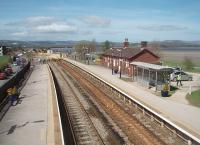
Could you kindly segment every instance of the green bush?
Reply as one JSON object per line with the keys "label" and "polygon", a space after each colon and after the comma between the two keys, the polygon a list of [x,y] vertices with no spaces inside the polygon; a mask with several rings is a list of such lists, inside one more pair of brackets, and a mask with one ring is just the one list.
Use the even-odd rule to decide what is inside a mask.
{"label": "green bush", "polygon": [[186,98],[187,98],[187,99],[190,103],[191,104],[195,106],[200,107],[200,88],[199,90],[193,91],[191,95],[188,94]]}
{"label": "green bush", "polygon": [[2,68],[10,62],[11,62],[11,60],[10,56],[0,56],[0,70]]}
{"label": "green bush", "polygon": [[184,66],[186,70],[192,70],[194,66],[194,64],[191,59],[190,59],[186,57],[183,62]]}

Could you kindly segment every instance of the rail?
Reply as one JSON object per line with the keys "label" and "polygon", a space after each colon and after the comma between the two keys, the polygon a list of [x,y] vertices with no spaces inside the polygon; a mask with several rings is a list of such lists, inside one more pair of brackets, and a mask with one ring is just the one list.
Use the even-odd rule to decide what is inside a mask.
{"label": "rail", "polygon": [[139,109],[144,113],[142,114],[146,114],[150,117],[156,121],[161,124],[162,127],[165,127],[172,131],[172,133],[176,134],[178,136],[184,140],[189,144],[187,145],[192,145],[192,144],[196,145],[200,145],[200,139],[199,139],[182,128],[178,126],[172,122],[168,119],[162,116],[150,108],[146,106],[126,93],[117,88],[108,82],[104,80],[98,76],[90,72],[89,72],[85,69],[80,67],[73,63],[66,60],[63,61],[66,61],[68,63],[90,75],[95,79],[105,84],[106,85],[114,92],[114,91],[118,93],[119,96],[124,98],[125,101],[127,98],[127,101],[133,103],[134,106]]}
{"label": "rail", "polygon": [[65,107],[66,105],[62,94],[61,89],[56,78],[54,73],[51,67],[50,68],[53,78],[54,81],[57,94],[58,104],[60,113],[62,129],[63,133],[64,143],[67,144],[73,145],[77,145],[75,138],[75,134],[74,134],[70,118],[66,107]]}

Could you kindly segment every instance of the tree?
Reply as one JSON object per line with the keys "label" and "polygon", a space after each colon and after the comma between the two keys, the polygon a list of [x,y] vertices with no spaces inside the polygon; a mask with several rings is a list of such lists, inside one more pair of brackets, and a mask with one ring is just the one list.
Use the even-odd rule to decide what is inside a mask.
{"label": "tree", "polygon": [[186,70],[192,70],[194,66],[194,64],[190,58],[186,57],[185,56],[184,61],[183,63]]}
{"label": "tree", "polygon": [[88,45],[88,47],[90,51],[91,52],[95,52],[96,50],[96,40],[94,38]]}
{"label": "tree", "polygon": [[111,44],[107,39],[103,44],[102,48],[103,52],[107,51],[109,48],[110,50]]}
{"label": "tree", "polygon": [[88,43],[86,41],[82,41],[80,42],[79,43],[75,45],[75,49],[77,54],[80,55],[81,58],[79,59],[83,59],[84,56],[85,58],[86,48],[88,48]]}
{"label": "tree", "polygon": [[79,43],[75,45],[75,49],[77,53],[83,53],[85,50],[85,48],[88,48],[88,42],[84,41],[80,41]]}

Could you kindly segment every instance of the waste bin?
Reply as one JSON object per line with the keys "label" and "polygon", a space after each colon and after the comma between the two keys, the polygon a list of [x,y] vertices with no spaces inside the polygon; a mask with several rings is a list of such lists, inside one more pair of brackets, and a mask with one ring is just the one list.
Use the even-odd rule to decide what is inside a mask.
{"label": "waste bin", "polygon": [[161,93],[162,97],[168,97],[169,95],[168,91],[165,91],[161,90]]}

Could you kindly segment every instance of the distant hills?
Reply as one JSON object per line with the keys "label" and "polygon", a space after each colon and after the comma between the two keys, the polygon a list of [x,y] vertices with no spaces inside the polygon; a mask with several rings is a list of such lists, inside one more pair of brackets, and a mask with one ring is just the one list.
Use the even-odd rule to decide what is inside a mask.
{"label": "distant hills", "polygon": [[[20,48],[18,47],[25,48],[50,48],[54,47],[55,48],[72,47],[82,41],[72,41],[74,40],[66,41],[23,41],[5,40],[0,40],[0,45],[3,45],[15,48]],[[154,44],[160,47],[161,49],[166,50],[200,50],[200,41],[190,41],[172,40],[167,40],[163,41],[153,41],[148,43],[150,44]],[[121,46],[124,45],[120,42],[111,42],[112,46]],[[96,42],[98,49],[104,43],[102,42]],[[131,43],[132,46],[136,46],[140,45],[140,43]],[[86,42],[90,42],[88,41],[83,41]]]}
{"label": "distant hills", "polygon": [[154,42],[159,44],[161,48],[186,48],[193,47],[191,48],[197,47],[195,48],[200,49],[200,41],[187,41],[173,40],[167,40],[163,41],[156,41]]}
{"label": "distant hills", "polygon": [[3,45],[11,47],[20,47],[24,48],[22,47],[26,48],[24,47],[29,48],[41,48],[46,47],[44,48],[57,47],[63,47],[72,46],[78,43],[78,41],[22,41],[6,40],[0,40],[0,45]]}

